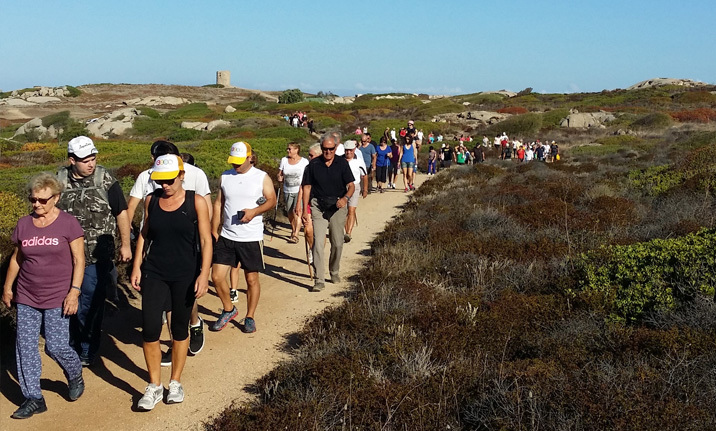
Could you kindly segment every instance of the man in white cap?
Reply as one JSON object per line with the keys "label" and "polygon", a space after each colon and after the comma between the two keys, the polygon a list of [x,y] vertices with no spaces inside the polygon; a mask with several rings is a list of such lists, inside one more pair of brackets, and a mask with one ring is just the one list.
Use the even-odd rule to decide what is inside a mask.
{"label": "man in white cap", "polygon": [[72,316],[70,332],[72,346],[76,349],[84,366],[90,366],[96,358],[99,348],[104,306],[108,286],[112,283],[112,272],[114,268],[115,247],[114,234],[118,227],[120,238],[120,260],[125,263],[132,259],[130,244],[130,222],[127,212],[127,206],[122,189],[117,181],[104,167],[97,165],[97,150],[92,140],[85,136],[80,136],[68,141],[68,154],[69,166],[62,168],[58,171],[58,177],[65,188],[56,206],[76,217],[85,232],[85,270],[77,314]]}
{"label": "man in white cap", "polygon": [[240,329],[246,333],[256,332],[254,316],[260,296],[259,272],[265,269],[263,258],[263,213],[274,208],[277,199],[272,180],[265,172],[255,168],[251,162],[252,154],[250,145],[244,142],[237,142],[232,145],[228,162],[233,168],[223,172],[220,179],[219,190],[214,206],[212,221],[212,233],[217,241],[214,250],[212,273],[212,280],[223,306],[223,310],[218,319],[210,328],[214,331],[221,331],[238,313],[230,298],[229,285],[226,279],[229,269],[240,264],[244,272],[247,288],[247,312]]}
{"label": "man in white cap", "polygon": [[344,242],[347,243],[351,241],[352,230],[356,221],[356,214],[359,198],[359,192],[365,198],[368,192],[367,169],[363,157],[356,157],[356,152],[357,142],[354,140],[348,140],[343,144],[345,151],[345,158],[349,163],[354,179],[353,183],[355,188],[353,195],[348,202],[348,212],[346,220],[345,229]]}

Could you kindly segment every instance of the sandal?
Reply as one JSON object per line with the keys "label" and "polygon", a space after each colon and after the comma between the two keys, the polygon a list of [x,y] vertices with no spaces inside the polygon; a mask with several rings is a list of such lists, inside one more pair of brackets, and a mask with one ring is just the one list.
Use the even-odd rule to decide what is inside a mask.
{"label": "sandal", "polygon": [[299,242],[299,239],[297,237],[293,236],[286,241],[293,244],[295,244]]}

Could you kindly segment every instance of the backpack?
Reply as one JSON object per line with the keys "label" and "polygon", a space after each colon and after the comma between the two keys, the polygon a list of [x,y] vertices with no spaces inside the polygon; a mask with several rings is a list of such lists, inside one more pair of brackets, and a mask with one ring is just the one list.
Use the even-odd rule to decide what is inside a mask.
{"label": "backpack", "polygon": [[[97,190],[102,199],[109,205],[108,192],[103,186],[103,180],[106,170],[103,166],[97,165],[93,174],[93,186],[84,188],[82,192],[89,190]],[[67,189],[69,168],[61,168],[58,172],[57,177],[63,187],[63,191],[67,191],[72,189]]]}
{"label": "backpack", "polygon": [[[198,218],[195,206],[195,192],[191,190],[186,190],[185,201],[187,204],[188,202],[186,215],[192,222],[194,226],[194,244],[193,251],[195,255],[200,254],[201,250],[201,245],[199,237],[198,224]],[[147,211],[147,221],[150,218],[152,213],[159,204],[158,200],[163,193],[163,189],[159,188],[146,197],[150,199]]]}

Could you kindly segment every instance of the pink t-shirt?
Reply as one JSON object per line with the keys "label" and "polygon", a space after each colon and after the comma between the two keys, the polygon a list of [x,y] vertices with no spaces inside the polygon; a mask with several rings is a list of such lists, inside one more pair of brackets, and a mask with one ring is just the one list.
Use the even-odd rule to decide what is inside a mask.
{"label": "pink t-shirt", "polygon": [[74,240],[83,236],[84,232],[76,218],[62,210],[56,220],[47,226],[37,227],[33,224],[31,215],[25,216],[19,220],[11,238],[22,254],[22,259],[17,281],[17,293],[15,297],[16,303],[43,309],[49,309],[61,307],[64,299],[69,291],[71,284],[73,265],[69,243]]}

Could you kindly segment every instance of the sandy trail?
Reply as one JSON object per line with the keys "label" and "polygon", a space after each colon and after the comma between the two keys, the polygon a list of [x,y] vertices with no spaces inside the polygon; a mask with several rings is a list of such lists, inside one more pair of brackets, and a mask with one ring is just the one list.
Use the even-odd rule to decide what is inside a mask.
{"label": "sandy trail", "polygon": [[[59,366],[43,352],[42,388],[49,410],[26,420],[13,420],[9,416],[24,399],[13,373],[4,372],[0,378],[0,430],[120,430],[201,429],[202,422],[219,413],[235,400],[242,401],[254,396],[247,391],[252,383],[290,355],[286,352],[293,334],[303,326],[307,319],[329,306],[340,303],[348,286],[346,280],[364,265],[370,253],[370,243],[407,200],[408,195],[399,189],[379,194],[375,193],[360,201],[358,211],[359,225],[354,229],[352,241],[344,246],[341,268],[343,282],[337,285],[326,283],[326,290],[312,294],[308,289],[312,284],[308,277],[303,238],[299,244],[288,244],[286,239],[290,233],[288,226],[280,224],[272,241],[265,235],[265,258],[267,271],[260,276],[262,291],[256,317],[257,333],[243,334],[237,326],[238,319],[216,334],[205,327],[206,344],[202,352],[188,359],[182,378],[186,394],[184,403],[172,405],[159,403],[152,412],[137,412],[135,407],[144,390],[148,377],[142,351],[140,302],[131,288],[120,287],[120,303],[126,296],[125,305],[114,309],[108,307],[105,319],[100,361],[84,373],[86,388],[84,395],[75,402],[68,402],[66,380]],[[208,325],[215,321],[222,307],[212,288],[199,302],[200,314]],[[169,379],[169,368],[162,368],[162,381],[166,389]],[[241,317],[245,311],[245,295],[237,305]],[[416,178],[416,186],[427,177],[421,175]],[[242,275],[241,286],[246,287]]]}

